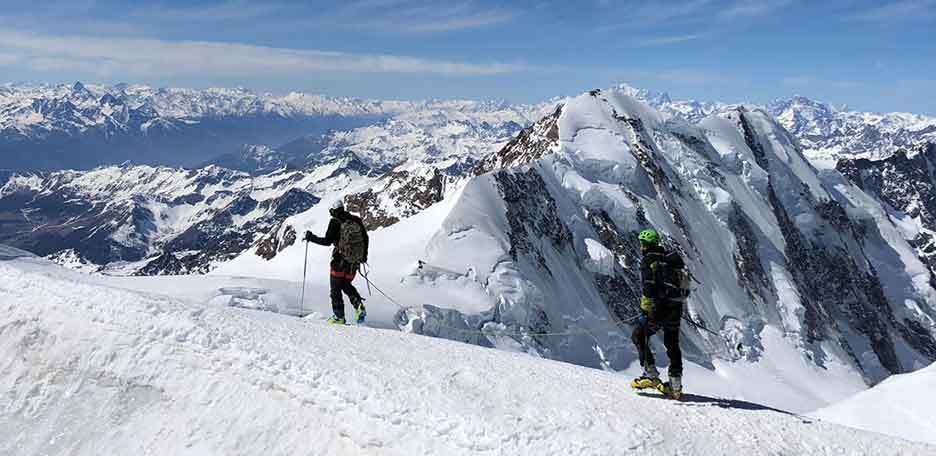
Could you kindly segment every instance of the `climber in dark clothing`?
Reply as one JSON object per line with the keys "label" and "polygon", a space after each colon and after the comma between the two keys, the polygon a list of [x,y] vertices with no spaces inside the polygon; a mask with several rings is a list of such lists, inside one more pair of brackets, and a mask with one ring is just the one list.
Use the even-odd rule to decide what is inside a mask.
{"label": "climber in dark clothing", "polygon": [[[638,319],[632,335],[632,340],[637,348],[640,363],[643,369],[643,375],[633,381],[632,385],[635,389],[656,388],[675,398],[680,398],[682,390],[682,358],[679,343],[680,324],[682,316],[682,302],[669,296],[664,281],[664,270],[668,268],[681,269],[685,268],[685,263],[678,253],[668,253],[660,244],[659,235],[653,230],[644,230],[640,235],[642,257],[641,268],[642,296],[640,306],[642,314]],[[668,369],[669,379],[668,383],[661,383],[649,341],[650,336],[661,330],[663,334],[663,341],[670,364]]]}
{"label": "climber in dark clothing", "polygon": [[346,211],[342,201],[338,200],[330,209],[331,218],[324,237],[317,236],[309,231],[305,233],[304,241],[326,246],[334,246],[330,267],[330,297],[334,315],[329,319],[329,323],[345,324],[345,312],[342,293],[347,295],[355,311],[355,318],[358,323],[363,322],[366,315],[363,299],[352,283],[356,276],[360,264],[367,261],[369,242],[365,226],[360,218]]}

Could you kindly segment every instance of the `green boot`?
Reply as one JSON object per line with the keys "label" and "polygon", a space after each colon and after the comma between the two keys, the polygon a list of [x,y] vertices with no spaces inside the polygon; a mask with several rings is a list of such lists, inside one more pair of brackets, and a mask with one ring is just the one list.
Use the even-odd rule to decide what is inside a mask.
{"label": "green boot", "polygon": [[352,306],[354,307],[355,311],[355,320],[358,325],[364,323],[367,314],[363,299],[357,302],[352,302]]}
{"label": "green boot", "polygon": [[333,316],[326,321],[330,324],[340,325],[344,325],[346,324],[345,319],[341,318],[337,318],[339,317],[333,315]]}

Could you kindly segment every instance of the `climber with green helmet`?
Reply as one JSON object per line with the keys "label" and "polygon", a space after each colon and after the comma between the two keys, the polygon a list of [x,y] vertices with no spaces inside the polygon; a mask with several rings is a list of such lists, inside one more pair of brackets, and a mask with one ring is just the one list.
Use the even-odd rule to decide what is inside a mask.
{"label": "climber with green helmet", "polygon": [[[682,306],[688,294],[674,289],[673,283],[679,281],[671,279],[685,269],[685,262],[677,252],[668,252],[661,244],[660,235],[654,230],[648,229],[640,232],[638,237],[642,254],[641,271],[642,296],[640,302],[641,315],[632,334],[632,340],[637,348],[640,363],[643,369],[642,375],[632,381],[633,389],[657,389],[672,398],[679,399],[682,393],[682,358],[679,343],[680,322],[682,315]],[[669,381],[665,383],[661,382],[649,341],[650,336],[661,330],[663,334],[663,341],[669,361]]]}

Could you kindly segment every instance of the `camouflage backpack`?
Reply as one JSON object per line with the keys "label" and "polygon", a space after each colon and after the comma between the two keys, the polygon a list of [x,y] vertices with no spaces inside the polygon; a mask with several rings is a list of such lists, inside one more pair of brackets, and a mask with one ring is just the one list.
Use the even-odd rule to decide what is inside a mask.
{"label": "camouflage backpack", "polygon": [[341,223],[340,237],[338,246],[338,250],[340,254],[347,262],[355,264],[360,264],[366,261],[367,234],[362,224],[352,220],[346,220]]}

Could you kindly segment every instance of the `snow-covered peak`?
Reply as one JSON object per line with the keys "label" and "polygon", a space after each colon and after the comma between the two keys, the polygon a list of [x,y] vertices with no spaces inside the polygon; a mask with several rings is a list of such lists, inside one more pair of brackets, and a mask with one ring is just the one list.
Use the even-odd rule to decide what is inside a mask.
{"label": "snow-covered peak", "polygon": [[[800,95],[774,100],[762,107],[779,121],[781,125],[795,137],[811,160],[820,165],[843,158],[862,158],[879,159],[888,157],[898,150],[913,150],[918,145],[936,141],[936,118],[908,113],[875,113],[850,110],[847,106],[836,106]],[[703,102],[692,100],[673,100],[665,93],[657,93],[620,83],[613,90],[646,103],[670,118],[679,118],[695,123],[713,114],[732,110],[741,105],[716,102]]]}
{"label": "snow-covered peak", "polygon": [[862,158],[879,159],[886,158],[899,150],[909,150],[920,144],[936,141],[936,118],[904,113],[876,113],[852,111],[800,96],[777,100],[766,107],[800,142],[811,158],[818,161],[845,158]]}
{"label": "snow-covered peak", "polygon": [[619,83],[612,89],[630,97],[646,102],[655,107],[660,107],[672,103],[672,100],[668,92],[656,92],[641,88],[637,88],[626,83]]}

